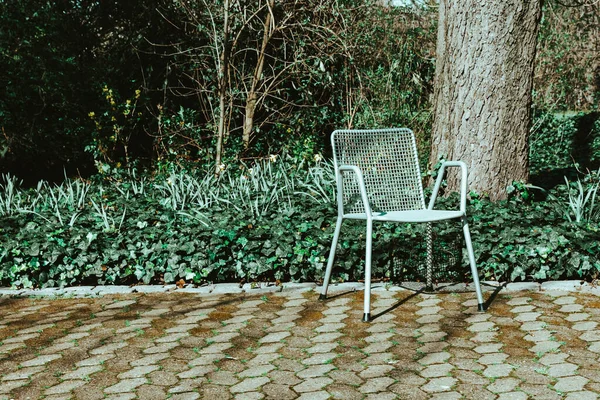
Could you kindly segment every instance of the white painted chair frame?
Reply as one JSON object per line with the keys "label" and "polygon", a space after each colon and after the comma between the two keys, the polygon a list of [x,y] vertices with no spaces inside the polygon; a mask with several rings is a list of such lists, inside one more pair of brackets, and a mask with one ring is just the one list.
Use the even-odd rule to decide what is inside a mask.
{"label": "white painted chair frame", "polygon": [[[366,220],[365,288],[363,321],[367,322],[371,321],[371,262],[373,221],[383,221],[405,223],[428,223],[451,219],[461,219],[463,232],[478,302],[478,311],[484,311],[484,304],[466,214],[467,188],[467,165],[461,161],[446,161],[441,165],[427,209],[425,203],[415,140],[412,130],[405,128],[370,130],[337,130],[331,135],[337,188],[338,216],[320,298],[322,300],[326,299],[343,219]],[[457,167],[461,169],[460,193],[460,206],[458,211],[434,210],[434,206],[443,178],[445,170],[450,167]],[[349,212],[345,212],[344,199],[355,202],[347,207]],[[374,203],[379,203],[377,210],[373,210]],[[408,189],[399,187],[405,183]]]}

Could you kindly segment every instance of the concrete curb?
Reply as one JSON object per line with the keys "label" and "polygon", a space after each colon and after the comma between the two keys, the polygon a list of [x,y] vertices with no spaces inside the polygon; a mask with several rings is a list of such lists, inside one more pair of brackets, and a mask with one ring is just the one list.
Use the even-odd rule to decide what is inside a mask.
{"label": "concrete curb", "polygon": [[[186,293],[198,295],[241,294],[262,294],[280,292],[303,291],[311,291],[320,292],[323,288],[314,283],[298,283],[290,282],[282,285],[252,284],[246,284],[242,285],[234,283],[213,284],[197,287],[190,285],[180,288],[173,284],[167,285],[110,286],[79,286],[63,288],[23,289],[14,289],[0,286],[0,297],[94,297],[108,295],[128,294],[135,293],[146,294],[171,292],[176,293]],[[579,292],[600,295],[600,287],[583,281],[552,281],[540,283],[530,282],[502,283],[493,281],[481,282],[483,291],[497,291],[500,287],[500,292],[511,293],[527,291],[546,292],[551,293],[555,291],[562,292]],[[386,291],[422,290],[425,284],[417,282],[399,284],[373,283],[372,288],[373,292]],[[364,284],[359,282],[332,283],[329,287],[329,293],[335,293],[363,290]],[[472,284],[448,284],[440,283],[434,286],[437,292],[467,291],[473,291]]]}

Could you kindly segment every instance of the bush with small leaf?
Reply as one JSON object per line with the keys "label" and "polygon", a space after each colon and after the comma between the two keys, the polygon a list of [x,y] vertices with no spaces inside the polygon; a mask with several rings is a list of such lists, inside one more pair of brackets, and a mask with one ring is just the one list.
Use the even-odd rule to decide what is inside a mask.
{"label": "bush with small leaf", "polygon": [[[256,281],[319,281],[324,273],[337,215],[332,163],[319,157],[309,163],[282,156],[248,165],[229,166],[217,177],[213,173],[173,168],[153,175],[122,170],[87,181],[66,179],[60,186],[43,183],[32,189],[21,188],[14,177],[5,176],[0,184],[0,284],[21,287],[49,287],[88,284],[148,284],[173,283],[182,279],[188,283]],[[598,173],[580,177],[579,183],[559,186],[547,192],[517,181],[509,188],[509,200],[493,203],[472,193],[469,205],[473,243],[480,272],[485,279],[503,280],[596,279],[600,270],[600,230],[597,201]],[[381,223],[374,230],[373,273],[375,277],[399,281],[423,279],[426,250],[423,225]],[[445,222],[434,225],[437,280],[469,281],[470,277],[459,223]],[[365,227],[360,221],[346,221],[343,227],[334,274],[336,280],[359,280],[364,275]],[[457,204],[457,196],[438,199],[440,207],[451,208]],[[573,207],[582,210],[578,221]]]}

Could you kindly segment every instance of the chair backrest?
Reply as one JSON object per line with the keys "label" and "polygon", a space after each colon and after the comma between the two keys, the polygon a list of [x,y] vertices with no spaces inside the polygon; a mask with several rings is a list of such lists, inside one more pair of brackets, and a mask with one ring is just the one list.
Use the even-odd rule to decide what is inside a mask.
{"label": "chair backrest", "polygon": [[[339,172],[338,167],[342,165],[351,165],[358,166],[362,171],[371,208],[373,212],[382,212],[416,210],[425,209],[425,203],[415,139],[412,130],[405,128],[395,128],[391,129],[361,130],[336,130],[331,136],[338,189],[342,191],[343,213],[364,213],[364,208],[360,196],[358,182],[354,173],[348,172]],[[341,176],[341,188],[339,185]]]}

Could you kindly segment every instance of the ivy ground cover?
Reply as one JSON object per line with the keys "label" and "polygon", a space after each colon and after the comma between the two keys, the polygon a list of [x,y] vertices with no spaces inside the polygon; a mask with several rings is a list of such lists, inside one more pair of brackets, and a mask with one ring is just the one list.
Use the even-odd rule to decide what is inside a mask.
{"label": "ivy ground cover", "polygon": [[[212,174],[180,169],[139,176],[131,171],[106,170],[91,180],[66,180],[58,186],[42,182],[34,188],[22,188],[16,178],[6,175],[0,180],[0,284],[18,287],[50,287],[84,284],[153,284],[179,282],[199,284],[207,282],[272,281],[319,281],[323,275],[336,217],[332,166],[328,161],[295,162],[291,159],[274,158],[249,166],[229,167],[217,178]],[[508,188],[509,200],[491,203],[484,197],[471,192],[469,204],[472,236],[480,274],[486,279],[507,281],[561,279],[569,278],[594,280],[600,270],[599,207],[594,205],[598,184],[598,173],[590,173],[577,182],[566,182],[548,192],[518,182]],[[374,276],[395,281],[422,279],[425,251],[422,226],[407,224],[379,224],[374,231]],[[469,281],[459,224],[441,223],[434,227],[438,280]],[[360,280],[364,274],[364,224],[347,222],[344,226],[334,278],[341,280]],[[441,200],[439,207],[452,207],[457,203],[454,195]]]}

